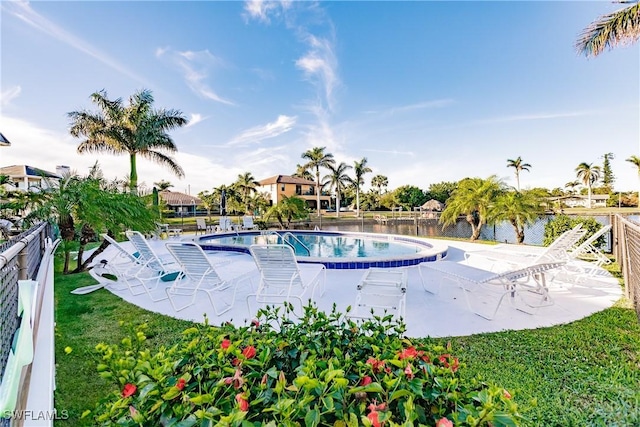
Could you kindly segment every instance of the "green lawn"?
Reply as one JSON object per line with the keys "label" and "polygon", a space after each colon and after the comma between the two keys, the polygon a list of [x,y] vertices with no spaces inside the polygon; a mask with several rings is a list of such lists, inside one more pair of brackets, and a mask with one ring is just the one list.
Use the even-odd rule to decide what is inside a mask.
{"label": "green lawn", "polygon": [[[622,300],[617,306],[567,325],[534,330],[486,334],[432,341],[452,343],[452,354],[460,357],[463,364],[462,375],[469,378],[479,375],[514,392],[514,399],[521,407],[522,414],[531,420],[524,425],[539,426],[625,426],[640,425],[640,327],[635,312]],[[148,323],[149,344],[155,348],[173,343],[191,323],[148,312],[125,302],[103,289],[86,295],[68,294],[73,288],[93,284],[93,279],[86,273],[65,277],[58,273],[56,277],[56,352],[57,364],[55,404],[58,411],[67,410],[71,419],[55,422],[59,426],[92,425],[79,419],[83,411],[90,408],[101,396],[114,391],[96,374],[96,360],[92,349],[100,342],[117,343],[132,331],[132,325]],[[70,354],[64,350],[71,347]]]}

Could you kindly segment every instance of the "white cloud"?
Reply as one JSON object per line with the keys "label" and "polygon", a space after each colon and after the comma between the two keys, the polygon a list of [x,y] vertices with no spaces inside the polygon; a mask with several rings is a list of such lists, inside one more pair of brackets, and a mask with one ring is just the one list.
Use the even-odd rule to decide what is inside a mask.
{"label": "white cloud", "polygon": [[422,102],[398,107],[391,108],[388,112],[391,114],[399,113],[416,110],[422,109],[433,108],[439,108],[447,106],[452,104],[455,102],[451,99],[441,99],[437,100],[426,101]]}
{"label": "white cloud", "polygon": [[21,87],[19,86],[13,86],[0,93],[0,105],[4,106],[8,106],[11,102],[19,96],[21,92]]}
{"label": "white cloud", "polygon": [[228,105],[236,105],[231,101],[224,98],[216,93],[209,85],[209,70],[216,65],[223,61],[211,54],[208,50],[196,51],[174,51],[168,48],[156,48],[156,56],[160,58],[167,56],[172,63],[180,70],[187,85],[193,92],[202,97],[208,99]]}
{"label": "white cloud", "polygon": [[327,39],[317,37],[309,34],[306,39],[311,49],[302,57],[296,61],[296,65],[311,82],[316,85],[323,94],[325,104],[329,110],[333,110],[334,100],[334,92],[339,82],[337,73],[338,63],[333,48],[333,43]]}
{"label": "white cloud", "polygon": [[364,149],[361,151],[374,152],[387,154],[400,155],[414,156],[416,154],[412,151],[409,151],[391,150],[368,149]]}
{"label": "white cloud", "polygon": [[286,11],[291,5],[291,0],[273,1],[251,0],[246,1],[244,6],[245,16],[246,19],[255,19],[266,23],[270,23],[270,16],[274,15],[278,16],[282,11]]}
{"label": "white cloud", "polygon": [[253,127],[242,132],[231,140],[227,145],[238,145],[252,143],[258,143],[265,139],[276,137],[291,130],[296,122],[296,117],[294,117],[283,115],[279,115],[275,122],[267,123],[266,125]]}
{"label": "white cloud", "polygon": [[577,117],[594,114],[592,112],[586,111],[576,111],[574,112],[552,113],[538,113],[530,114],[514,115],[484,119],[473,121],[472,124],[489,124],[536,120],[545,120],[563,118]]}
{"label": "white cloud", "polygon": [[127,76],[140,82],[145,83],[144,79],[133,72],[117,61],[85,41],[61,27],[47,19],[33,10],[29,2],[25,1],[12,1],[8,2],[1,2],[0,8],[38,30],[88,55],[119,72]]}
{"label": "white cloud", "polygon": [[200,114],[196,113],[191,113],[191,116],[188,123],[185,127],[188,128],[193,126],[197,124],[206,119],[206,117],[204,117]]}

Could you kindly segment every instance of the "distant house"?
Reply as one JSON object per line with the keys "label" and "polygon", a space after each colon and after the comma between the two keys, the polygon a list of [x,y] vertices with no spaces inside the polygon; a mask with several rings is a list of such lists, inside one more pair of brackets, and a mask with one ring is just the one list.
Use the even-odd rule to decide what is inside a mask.
{"label": "distant house", "polygon": [[[572,207],[581,207],[588,208],[588,195],[570,195],[568,196],[552,197],[548,199],[558,205],[559,203],[561,206]],[[607,200],[611,197],[608,195],[595,195],[595,194],[591,196],[591,208],[607,207]]]}
{"label": "distant house", "polygon": [[168,209],[173,211],[176,216],[195,216],[197,209],[202,206],[202,200],[197,197],[189,195],[184,193],[165,190],[158,193],[159,198],[165,203]]}
{"label": "distant house", "polygon": [[50,184],[56,183],[62,178],[59,174],[46,171],[32,166],[24,165],[13,165],[13,166],[0,167],[0,175],[6,175],[15,185],[11,190],[31,191],[35,188],[46,190],[52,186]]}
{"label": "distant house", "polygon": [[[255,189],[260,193],[266,193],[270,196],[268,198],[270,206],[276,204],[282,200],[284,196],[288,197],[295,196],[300,198],[306,201],[307,205],[310,210],[315,210],[317,205],[317,198],[315,190],[315,182],[307,179],[283,175],[275,175],[275,176],[259,181],[259,186]],[[320,208],[324,210],[329,209],[331,199],[330,195],[320,194]]]}

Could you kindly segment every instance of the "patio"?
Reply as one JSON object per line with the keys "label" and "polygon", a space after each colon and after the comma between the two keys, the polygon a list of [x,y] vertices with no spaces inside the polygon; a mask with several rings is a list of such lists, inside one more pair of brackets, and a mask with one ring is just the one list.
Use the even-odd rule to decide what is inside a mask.
{"label": "patio", "polygon": [[[409,267],[405,323],[407,327],[406,335],[412,337],[436,337],[459,336],[508,330],[533,329],[572,322],[611,306],[622,296],[622,290],[617,280],[604,270],[599,270],[597,274],[580,284],[566,284],[556,281],[549,284],[549,292],[555,303],[551,306],[540,308],[532,315],[517,310],[504,302],[493,321],[485,320],[468,310],[461,289],[451,282],[446,282],[438,296],[428,293],[423,289],[417,267]],[[174,311],[168,299],[153,303],[146,294],[133,296],[128,289],[116,290],[110,287],[111,292],[129,302],[151,311],[182,319],[201,322],[206,314],[211,324],[215,325],[229,321],[239,325],[250,323],[255,316],[257,306],[251,301],[251,312],[247,306],[246,297],[253,292],[248,281],[239,284],[234,307],[220,316],[216,316],[207,298],[197,298],[195,304],[179,312]],[[356,299],[357,285],[365,270],[326,270],[326,293],[321,297],[316,297],[316,304],[321,310],[330,311],[335,303],[338,310],[344,312],[349,305],[353,305]],[[219,269],[255,270],[252,279],[254,288],[259,284],[259,275],[250,255],[235,253],[215,253],[210,256],[217,262],[231,258],[232,262]],[[463,262],[465,251],[482,249],[484,245],[467,242],[448,241],[449,249],[447,261]],[[165,246],[166,242],[178,240],[174,238],[167,240],[150,240],[154,250],[161,256],[169,256]],[[440,281],[439,273],[424,268],[423,273],[427,281]],[[109,248],[98,259],[109,259],[116,249]],[[126,242],[121,245],[130,250],[130,244]],[[158,289],[159,295],[164,294],[164,290]],[[479,297],[483,296],[472,292]]]}

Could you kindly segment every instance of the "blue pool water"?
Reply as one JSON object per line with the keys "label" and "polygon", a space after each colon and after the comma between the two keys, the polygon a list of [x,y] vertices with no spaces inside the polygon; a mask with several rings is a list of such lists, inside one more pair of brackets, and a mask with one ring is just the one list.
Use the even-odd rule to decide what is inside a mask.
{"label": "blue pool water", "polygon": [[299,263],[323,263],[327,268],[340,269],[350,269],[376,267],[397,267],[415,265],[421,262],[434,261],[445,256],[448,248],[444,245],[435,245],[422,240],[404,236],[370,233],[304,231],[252,232],[229,233],[204,236],[197,242],[206,250],[222,250],[244,252],[248,253],[250,244],[287,244],[294,249]]}

